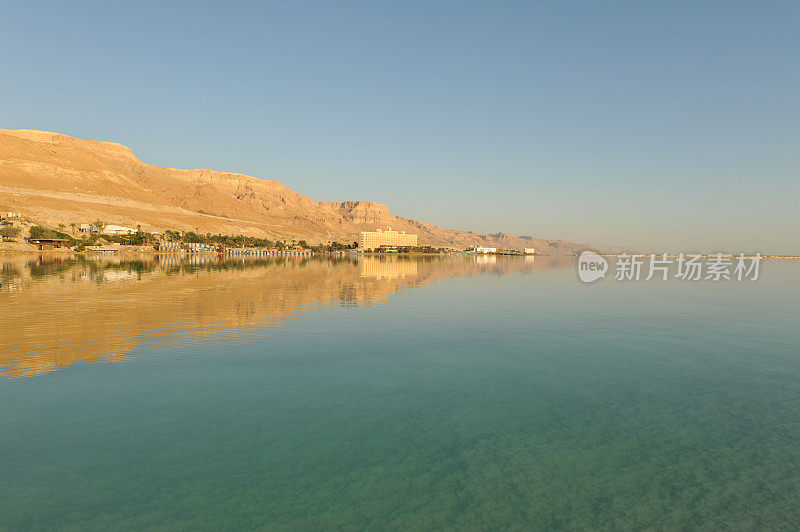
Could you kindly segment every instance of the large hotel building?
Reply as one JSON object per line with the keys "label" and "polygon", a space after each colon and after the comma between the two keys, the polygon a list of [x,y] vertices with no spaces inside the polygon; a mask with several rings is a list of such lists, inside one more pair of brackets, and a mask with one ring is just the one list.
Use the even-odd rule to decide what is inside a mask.
{"label": "large hotel building", "polygon": [[417,235],[413,234],[406,234],[405,231],[392,231],[390,227],[385,230],[378,229],[375,231],[361,231],[359,241],[359,248],[365,251],[369,251],[383,247],[387,248],[406,247],[413,247],[417,246]]}

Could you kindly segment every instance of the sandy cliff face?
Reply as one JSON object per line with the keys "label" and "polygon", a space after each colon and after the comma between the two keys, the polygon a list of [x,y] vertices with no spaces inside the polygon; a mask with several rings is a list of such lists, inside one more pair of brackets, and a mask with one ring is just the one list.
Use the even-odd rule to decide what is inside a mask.
{"label": "sandy cliff face", "polygon": [[388,206],[374,202],[368,201],[348,201],[337,203],[320,203],[324,207],[329,208],[344,220],[357,225],[374,224],[384,224],[393,222],[397,220],[390,212]]}
{"label": "sandy cliff face", "polygon": [[19,211],[31,220],[54,225],[86,222],[101,219],[105,222],[154,230],[168,229],[216,233],[246,234],[276,239],[305,239],[310,242],[355,241],[359,231],[386,227],[418,234],[420,243],[461,248],[477,244],[514,248],[535,247],[544,252],[570,254],[583,247],[573,243],[549,241],[503,234],[485,235],[437,227],[425,222],[394,216],[386,205],[368,201],[351,201],[336,203],[320,203],[290,189],[278,181],[261,179],[239,174],[202,169],[183,169],[163,168],[142,163],[129,148],[115,143],[85,140],[43,131],[0,129],[0,210]]}

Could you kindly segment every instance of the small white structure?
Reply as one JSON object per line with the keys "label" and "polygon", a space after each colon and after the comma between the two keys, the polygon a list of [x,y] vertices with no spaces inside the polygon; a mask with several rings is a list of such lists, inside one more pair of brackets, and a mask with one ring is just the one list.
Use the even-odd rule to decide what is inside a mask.
{"label": "small white structure", "polygon": [[6,215],[7,218],[21,218],[21,213],[15,212],[7,212]]}
{"label": "small white structure", "polygon": [[115,235],[130,235],[136,233],[136,230],[131,228],[115,225],[106,225],[102,230],[102,234]]}
{"label": "small white structure", "polygon": [[527,255],[531,255],[535,254],[535,249],[533,248],[524,248],[524,253]]}
{"label": "small white structure", "polygon": [[190,253],[196,253],[203,252],[216,251],[216,247],[215,245],[200,243],[188,243],[184,244]]}
{"label": "small white structure", "polygon": [[116,253],[122,248],[118,245],[94,246],[86,246],[85,249],[87,252],[102,253]]}
{"label": "small white structure", "polygon": [[161,252],[178,252],[182,251],[182,244],[179,242],[159,242],[158,251]]}
{"label": "small white structure", "polygon": [[482,253],[486,254],[491,253],[495,253],[497,252],[497,248],[493,248],[476,246],[475,248],[475,252],[478,253]]}
{"label": "small white structure", "polygon": [[80,232],[89,233],[98,233],[100,232],[100,228],[90,223],[83,223],[79,225],[79,230]]}

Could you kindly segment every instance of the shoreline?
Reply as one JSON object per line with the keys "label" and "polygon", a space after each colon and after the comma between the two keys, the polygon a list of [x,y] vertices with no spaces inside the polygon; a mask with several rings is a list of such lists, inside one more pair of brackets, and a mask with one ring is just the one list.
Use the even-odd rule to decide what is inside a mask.
{"label": "shoreline", "polygon": [[[290,256],[307,257],[323,255],[387,256],[398,255],[403,256],[462,255],[485,256],[542,257],[576,257],[580,255],[558,254],[537,254],[480,253],[456,251],[437,253],[422,253],[418,252],[398,253],[388,253],[336,251],[314,252],[310,250],[300,251],[282,251],[241,248],[232,248],[231,252],[222,253],[216,252],[197,252],[177,251],[162,252],[154,250],[121,250],[114,252],[39,250],[4,249],[0,248],[0,255],[50,255],[61,256],[70,255],[103,257],[144,255],[159,256],[227,256],[238,257],[252,252],[257,256]],[[761,259],[782,260],[800,260],[800,255],[770,255],[762,254]],[[602,257],[639,256],[648,257],[651,253],[609,254],[597,253]],[[717,254],[695,254],[703,258],[715,257]],[[681,254],[665,254],[669,258],[677,258]],[[756,255],[746,254],[744,258],[754,258]],[[659,257],[664,254],[654,254]],[[687,256],[695,256],[694,253]]]}

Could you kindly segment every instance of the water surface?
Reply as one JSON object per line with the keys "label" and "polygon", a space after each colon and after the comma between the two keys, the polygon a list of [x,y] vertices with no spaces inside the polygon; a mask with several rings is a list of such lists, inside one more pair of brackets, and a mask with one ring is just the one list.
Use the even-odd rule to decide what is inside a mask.
{"label": "water surface", "polygon": [[571,258],[406,257],[236,261],[208,258],[77,259],[31,256],[0,260],[0,529],[94,529],[523,528],[800,528],[800,378],[798,262],[766,262],[757,283],[617,282],[579,283]]}

